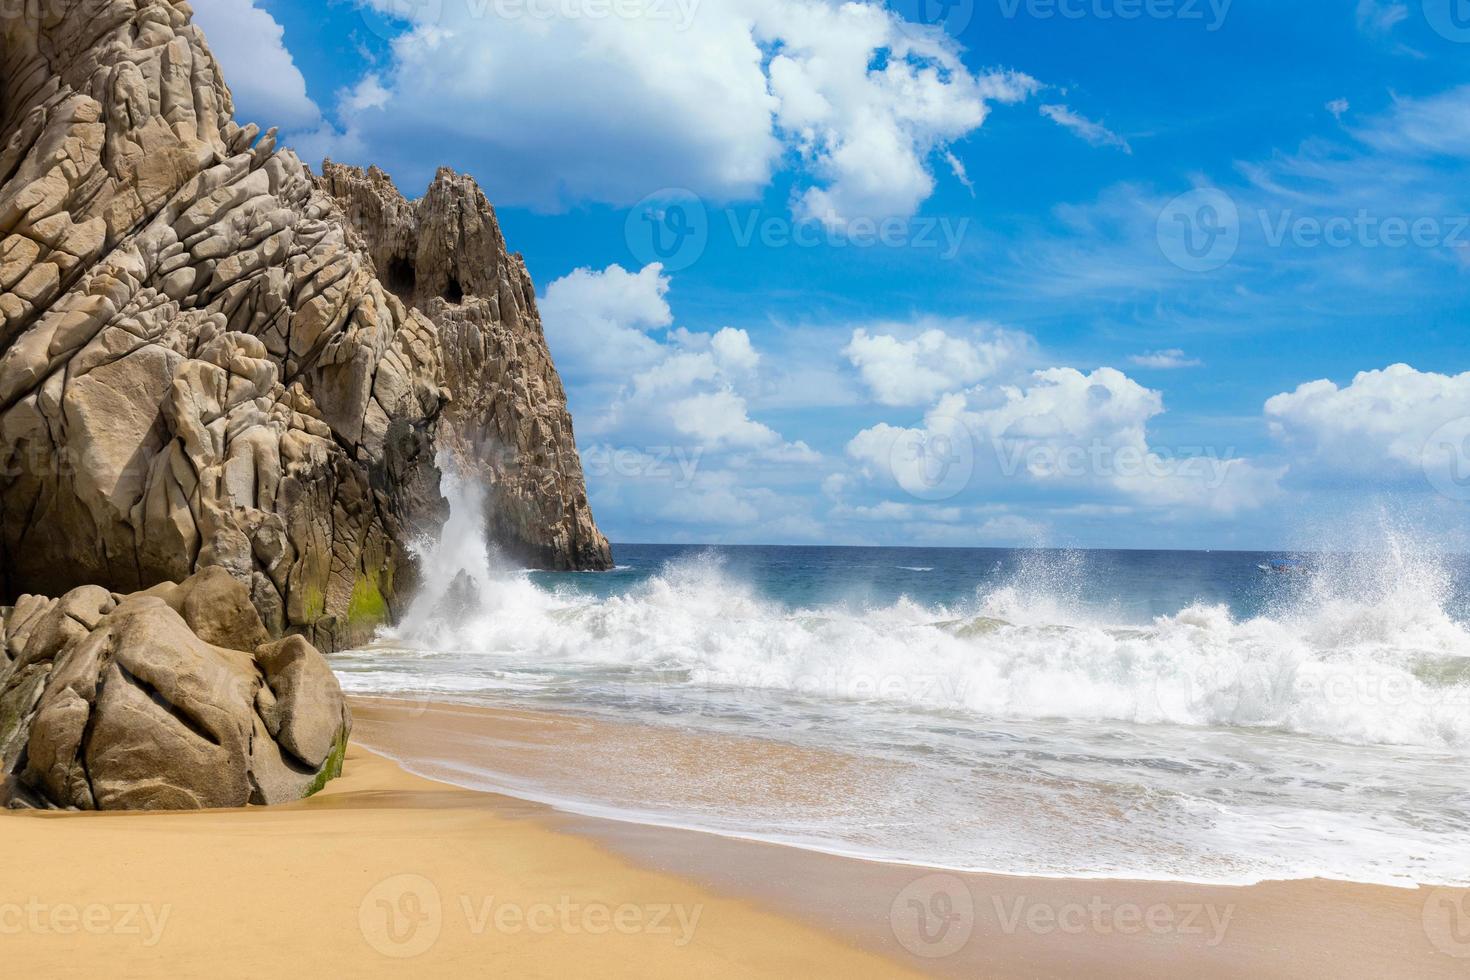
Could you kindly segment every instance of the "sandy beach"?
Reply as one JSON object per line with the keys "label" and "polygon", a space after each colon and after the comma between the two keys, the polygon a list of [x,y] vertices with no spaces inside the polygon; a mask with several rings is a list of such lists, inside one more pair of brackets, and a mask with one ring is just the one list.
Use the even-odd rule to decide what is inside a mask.
{"label": "sandy beach", "polygon": [[[439,705],[357,700],[358,733],[343,777],[309,800],[278,808],[169,814],[6,814],[0,857],[5,869],[0,913],[7,967],[19,974],[140,976],[203,970],[222,976],[313,973],[362,976],[496,974],[526,976],[609,975],[1076,976],[1464,976],[1467,962],[1455,914],[1467,894],[1322,882],[1269,883],[1245,889],[1134,882],[1028,879],[940,873],[704,834],[573,815],[496,794],[469,791],[410,773],[369,746],[431,768],[447,755],[566,738],[564,752],[579,756],[592,741],[633,753],[647,732],[549,715]],[[815,759],[781,760],[766,756],[775,786]]]}

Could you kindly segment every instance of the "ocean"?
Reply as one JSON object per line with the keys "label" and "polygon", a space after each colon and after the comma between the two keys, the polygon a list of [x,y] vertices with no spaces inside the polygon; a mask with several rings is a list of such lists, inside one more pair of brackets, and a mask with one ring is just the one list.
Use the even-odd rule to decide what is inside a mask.
{"label": "ocean", "polygon": [[[814,770],[809,793],[772,792],[767,772],[711,755],[674,780],[634,755],[597,761],[597,778],[577,779],[576,766],[538,783],[491,754],[461,774],[465,785],[541,800],[566,809],[932,867],[1013,874],[1235,883],[1314,877],[1392,884],[1470,885],[1470,561],[1386,538],[1382,549],[1347,554],[615,545],[615,572],[557,575],[506,568],[482,547],[472,500],[458,503],[441,543],[425,547],[426,586],[402,622],[370,647],[331,658],[348,692],[552,711],[715,738],[754,739],[841,760],[839,779]],[[1288,571],[1267,570],[1284,556],[1300,561]]]}

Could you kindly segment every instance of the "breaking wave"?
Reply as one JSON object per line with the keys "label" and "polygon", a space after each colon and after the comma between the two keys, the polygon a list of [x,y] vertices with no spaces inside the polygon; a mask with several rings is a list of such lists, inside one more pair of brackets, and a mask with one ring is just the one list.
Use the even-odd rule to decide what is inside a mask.
{"label": "breaking wave", "polygon": [[1008,581],[951,608],[907,600],[866,607],[790,608],[743,581],[713,551],[677,560],[622,594],[603,597],[540,587],[523,571],[495,571],[477,536],[451,526],[445,537],[456,554],[434,554],[428,588],[386,643],[465,656],[484,666],[510,663],[566,671],[615,669],[634,682],[641,674],[668,689],[789,691],[813,698],[883,702],[997,718],[1096,720],[1280,730],[1358,744],[1409,744],[1455,749],[1470,746],[1470,628],[1452,611],[1453,579],[1437,561],[1399,553],[1318,560],[1309,573],[1288,583],[1265,614],[1238,618],[1224,605],[1196,604],[1146,623],[1122,624],[1078,599],[1087,564],[1081,555],[1037,557]]}

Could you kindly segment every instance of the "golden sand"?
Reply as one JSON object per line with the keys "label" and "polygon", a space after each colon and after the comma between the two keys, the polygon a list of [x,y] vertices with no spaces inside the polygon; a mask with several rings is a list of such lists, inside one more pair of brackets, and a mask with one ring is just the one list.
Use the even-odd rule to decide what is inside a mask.
{"label": "golden sand", "polygon": [[[760,976],[1213,977],[1218,976],[1463,977],[1469,974],[1470,896],[1462,891],[1393,889],[1325,882],[1274,883],[1248,888],[953,875],[692,833],[581,817],[413,776],[385,758],[354,745],[343,777],[313,799],[278,808],[167,814],[5,814],[0,819],[0,962],[9,976],[509,976]],[[512,754],[531,742],[560,747],[572,762],[594,750],[669,752],[668,735],[538,713],[356,701],[359,738],[405,759],[453,760],[455,751],[483,751],[487,739]],[[841,757],[784,759],[773,744],[750,740],[711,748],[723,762],[769,766],[777,788],[805,773],[827,777],[849,764]]]}

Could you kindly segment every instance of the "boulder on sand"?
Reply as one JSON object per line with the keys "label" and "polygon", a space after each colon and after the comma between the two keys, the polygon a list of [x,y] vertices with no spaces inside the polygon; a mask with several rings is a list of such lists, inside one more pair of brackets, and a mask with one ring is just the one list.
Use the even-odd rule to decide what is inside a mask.
{"label": "boulder on sand", "polygon": [[0,620],[0,797],[11,807],[98,809],[191,809],[280,803],[310,795],[339,773],[352,721],[341,689],[322,655],[299,635],[272,643],[243,583],[216,567],[177,583],[122,597],[95,586],[79,587],[54,600],[26,596]]}

